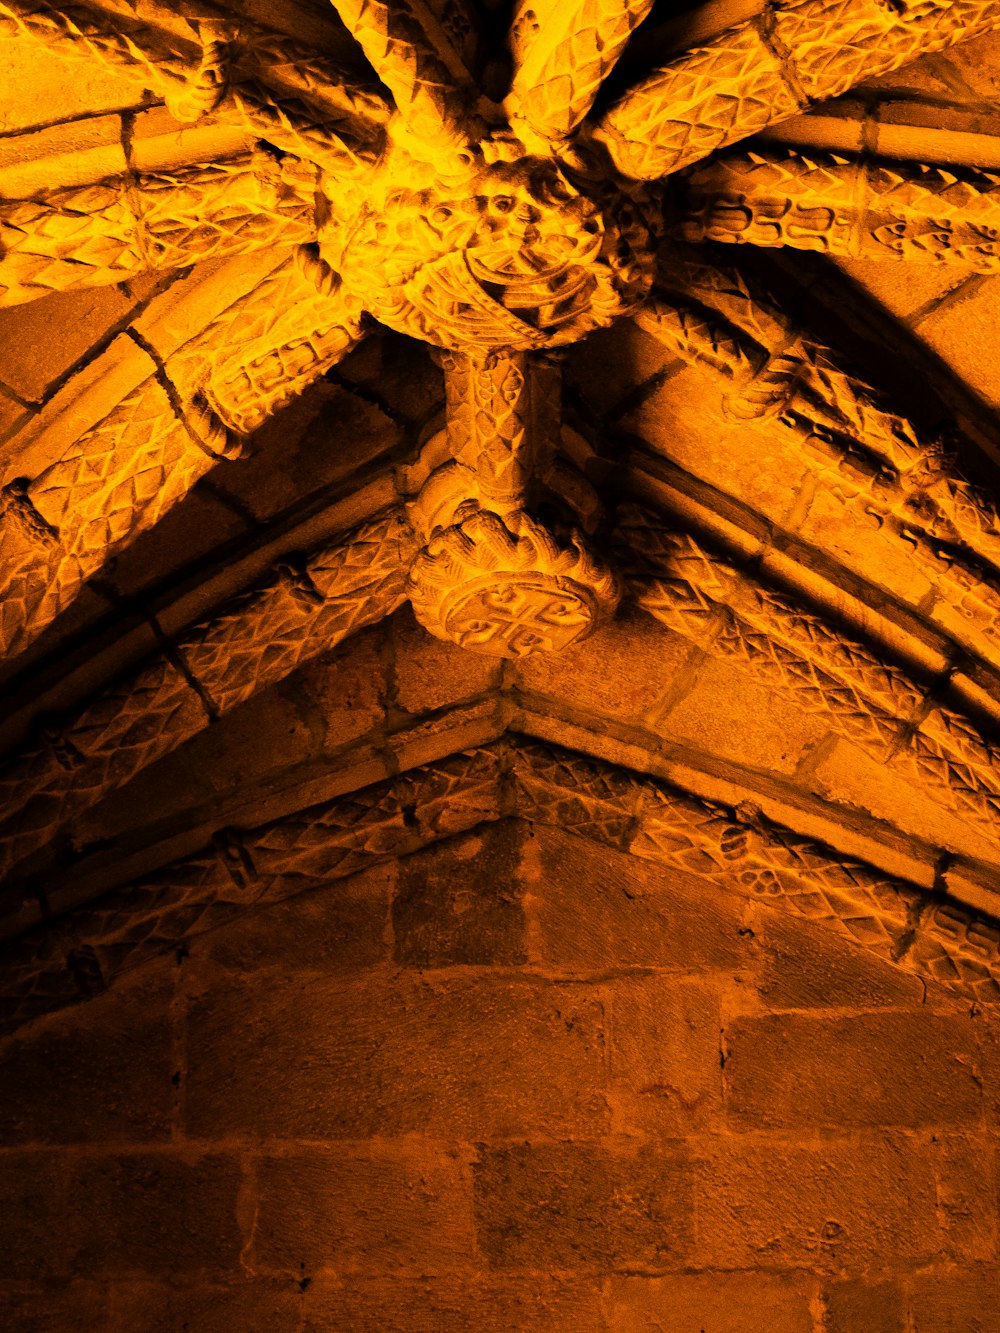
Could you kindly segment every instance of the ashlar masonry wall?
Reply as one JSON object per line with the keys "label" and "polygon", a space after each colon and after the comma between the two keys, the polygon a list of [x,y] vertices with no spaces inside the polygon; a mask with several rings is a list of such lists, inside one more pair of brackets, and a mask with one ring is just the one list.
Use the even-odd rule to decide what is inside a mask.
{"label": "ashlar masonry wall", "polygon": [[671,1333],[994,1333],[999,1327],[994,1132],[1000,1101],[997,1019],[813,926],[746,898],[559,831],[510,818],[248,914],[122,980],[105,995],[33,1023],[1,1047],[0,1094],[0,1327],[9,1333],[466,1333],[667,1330]]}

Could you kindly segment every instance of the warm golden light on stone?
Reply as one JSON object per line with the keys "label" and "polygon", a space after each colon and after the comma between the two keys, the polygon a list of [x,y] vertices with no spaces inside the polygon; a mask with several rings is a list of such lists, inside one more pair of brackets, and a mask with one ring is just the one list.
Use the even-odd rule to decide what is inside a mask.
{"label": "warm golden light on stone", "polygon": [[995,1147],[1000,1101],[1000,368],[993,350],[1000,311],[1000,3],[988,0],[209,0],[0,0],[0,1333],[998,1333]]}

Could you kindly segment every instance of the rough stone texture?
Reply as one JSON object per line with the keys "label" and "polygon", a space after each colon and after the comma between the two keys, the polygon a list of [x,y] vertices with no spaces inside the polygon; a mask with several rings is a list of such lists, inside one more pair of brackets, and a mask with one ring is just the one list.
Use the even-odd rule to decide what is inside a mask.
{"label": "rough stone texture", "polygon": [[[736,1021],[726,1029],[728,1114],[741,1128],[783,1129],[828,1126],[850,1127],[975,1125],[982,1115],[981,1080],[972,1020],[962,1017],[885,1013],[832,1019],[817,1016],[777,1015]],[[898,1066],[898,1051],[914,1052],[904,1069]]]}
{"label": "rough stone texture", "polygon": [[475,1204],[481,1244],[489,1263],[496,1268],[605,1269],[628,1265],[650,1268],[678,1266],[690,1255],[693,1231],[691,1169],[685,1152],[647,1151],[627,1144],[622,1152],[614,1143],[599,1149],[587,1144],[543,1144],[496,1149],[482,1154],[475,1168]]}
{"label": "rough stone texture", "polygon": [[707,1329],[738,1333],[814,1333],[810,1276],[745,1272],[677,1275],[656,1278],[640,1277],[614,1279],[606,1303],[609,1333],[651,1333],[655,1330],[670,1329],[672,1333],[707,1333]]}
{"label": "rough stone texture", "polygon": [[457,839],[447,847],[414,854],[403,863],[393,906],[393,924],[396,962],[421,969],[456,964],[515,965],[526,961],[524,942],[525,920],[516,873],[524,834],[519,826],[506,822]]}
{"label": "rough stone texture", "polygon": [[724,1333],[910,1333],[906,1317],[928,1332],[991,1329],[997,1197],[992,1144],[982,1129],[981,1084],[995,1098],[991,1027],[932,984],[915,991],[887,960],[859,962],[855,946],[815,927],[802,930],[803,958],[780,978],[799,927],[742,895],[542,825],[507,818],[339,879],[302,875],[292,898],[253,906],[107,994],[26,1028],[0,1048],[6,1084],[0,1190],[18,1229],[0,1253],[0,1302],[7,1328],[108,1333],[256,1330],[451,1330]]}

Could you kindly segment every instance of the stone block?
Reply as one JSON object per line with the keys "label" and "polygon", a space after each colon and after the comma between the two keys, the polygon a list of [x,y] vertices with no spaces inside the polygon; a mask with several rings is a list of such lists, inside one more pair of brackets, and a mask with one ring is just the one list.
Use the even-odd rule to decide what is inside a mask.
{"label": "stone block", "polygon": [[225,1285],[208,1284],[186,1285],[145,1282],[119,1282],[111,1286],[109,1333],[267,1333],[298,1328],[302,1299],[298,1284],[286,1281],[272,1281],[239,1275]]}
{"label": "stone block", "polygon": [[0,310],[0,379],[24,399],[34,401],[42,400],[48,386],[60,378],[126,320],[133,303],[115,285],[48,294],[40,299]]}
{"label": "stone block", "polygon": [[378,626],[351,636],[339,646],[307,662],[295,675],[296,690],[307,700],[308,714],[319,733],[325,750],[337,750],[384,724],[386,691],[382,654],[382,631]]}
{"label": "stone block", "polygon": [[824,1292],[825,1320],[824,1333],[901,1333],[907,1333],[905,1299],[900,1284],[893,1280],[877,1280],[873,1278],[852,1278],[832,1285]]}
{"label": "stone block", "polygon": [[929,1153],[934,1163],[938,1203],[938,1220],[943,1243],[951,1254],[968,1261],[994,1259],[998,1200],[994,1137],[977,1129],[974,1133],[934,1135]]}
{"label": "stone block", "polygon": [[890,258],[867,259],[838,258],[833,261],[860,287],[890,313],[903,319],[909,319],[925,308],[932,308],[936,302],[968,279],[969,272],[960,266],[934,264],[920,265]]}
{"label": "stone block", "polygon": [[368,338],[335,368],[332,378],[359,386],[383,405],[394,421],[402,421],[411,426],[425,426],[444,405],[445,391],[442,371],[434,363],[428,347],[390,330],[380,329]]}
{"label": "stone block", "polygon": [[6,441],[25,425],[31,414],[30,410],[24,407],[20,402],[4,393],[0,392],[0,442]]}
{"label": "stone block", "polygon": [[214,553],[227,542],[245,532],[245,522],[203,485],[197,482],[193,489],[161,517],[153,528],[141,534],[116,557],[113,567],[105,576],[122,596],[137,596],[158,582],[180,574]]}
{"label": "stone block", "polygon": [[253,977],[224,984],[219,978],[192,1000],[188,1030],[187,1129],[193,1136],[218,1138],[236,1134],[298,1138],[358,1138],[419,1132],[434,1136],[471,1139],[528,1134],[597,1134],[607,1128],[604,1011],[599,992],[526,978],[448,977],[433,979],[405,975],[343,984],[333,980],[274,977],[265,990]]}
{"label": "stone block", "polygon": [[[835,484],[824,484],[820,481],[796,533],[804,540],[831,553],[878,588],[891,588],[896,596],[915,608],[930,594],[932,586],[925,568],[914,561],[911,546],[894,534],[891,528],[878,522],[861,504],[846,503]],[[871,597],[877,608],[882,600],[878,591],[872,590]],[[905,271],[911,275],[915,268],[907,266]]]}
{"label": "stone block", "polygon": [[756,990],[768,1009],[849,1008],[867,1010],[888,1006],[915,1007],[922,1003],[923,987],[920,980],[838,935],[826,926],[759,904],[752,925],[761,960],[761,970]]}
{"label": "stone block", "polygon": [[626,1132],[649,1131],[661,1136],[677,1136],[708,1127],[719,1120],[722,1108],[722,1075],[720,1067],[720,999],[716,987],[698,977],[637,976],[615,980],[610,989],[610,1061],[612,1084],[625,1118],[622,1127]]}
{"label": "stone block", "polygon": [[317,1149],[261,1159],[257,1167],[258,1197],[252,1261],[256,1271],[282,1272],[295,1279],[325,1271],[371,1271],[377,1274],[400,1269],[429,1273],[474,1266],[475,1246],[470,1172],[454,1149],[405,1140],[356,1152]]}
{"label": "stone block", "polygon": [[[66,1333],[70,1330],[77,1330],[81,1333],[108,1333],[107,1292],[102,1283],[81,1281],[65,1283],[55,1283],[44,1286],[31,1284],[0,1284],[0,1325],[6,1333]],[[137,1327],[129,1333],[141,1333]]]}
{"label": "stone block", "polygon": [[100,61],[81,61],[76,53],[64,54],[49,46],[35,46],[21,42],[5,43],[0,61],[0,85],[4,90],[3,106],[0,112],[0,132],[7,133],[16,129],[115,109],[139,106],[149,98],[145,88],[146,77],[142,68],[113,68]]}
{"label": "stone block", "polygon": [[752,960],[746,937],[741,935],[745,902],[735,895],[726,895],[695,877],[568,834],[556,828],[536,826],[533,837],[526,843],[523,876],[533,962],[568,973],[600,972],[613,967],[651,967],[671,971],[735,970]]}
{"label": "stone block", "polygon": [[655,725],[655,731],[669,741],[680,741],[705,753],[727,759],[754,769],[793,776],[806,753],[819,745],[830,729],[829,719],[823,714],[810,713],[774,688],[774,682],[755,669],[734,661],[709,659],[702,664],[692,689],[683,695]]}
{"label": "stone block", "polygon": [[176,1279],[187,1273],[236,1268],[242,1247],[236,1209],[241,1170],[238,1161],[223,1154],[166,1152],[79,1158],[69,1184],[70,1219],[76,1236],[75,1270],[81,1274],[126,1276],[130,1274],[169,1275]]}
{"label": "stone block", "polygon": [[410,855],[400,862],[397,888],[392,910],[396,962],[408,967],[429,968],[460,964],[508,966],[525,963],[525,921],[517,872],[524,838],[524,826],[518,821],[502,821]]}
{"label": "stone block", "polygon": [[938,1221],[935,1173],[925,1145],[910,1137],[885,1136],[862,1140],[827,1139],[807,1146],[756,1135],[706,1142],[695,1164],[695,1204],[698,1223],[695,1265],[707,1268],[755,1268],[766,1260],[769,1268],[804,1267],[820,1271],[889,1263],[929,1260],[940,1252],[942,1239]]}
{"label": "stone block", "polygon": [[193,956],[205,956],[227,968],[250,973],[275,966],[286,972],[319,971],[326,975],[350,973],[376,966],[388,957],[389,904],[397,876],[396,864],[391,863],[374,867],[329,885],[318,882],[313,889],[304,888],[294,898],[253,909],[222,929],[203,936],[192,945]]}
{"label": "stone block", "polygon": [[981,1082],[976,1054],[974,1024],[968,1017],[919,1013],[888,1012],[837,1017],[790,1014],[736,1019],[725,1030],[725,1077],[727,1117],[739,1128],[786,1128],[963,1125],[977,1122],[982,1112]]}
{"label": "stone block", "polygon": [[[608,1333],[710,1333],[801,1333],[813,1333],[814,1325],[810,1304],[812,1282],[807,1275],[758,1272],[719,1273],[713,1272],[653,1277],[612,1277],[605,1301]],[[851,1333],[877,1333],[862,1322]]]}
{"label": "stone block", "polygon": [[909,1328],[914,1333],[995,1333],[998,1326],[998,1292],[1000,1288],[1000,1271],[994,1263],[969,1268],[937,1269],[914,1275],[911,1288],[911,1322]]}
{"label": "stone block", "polygon": [[0,1142],[7,1145],[168,1139],[173,1098],[169,1008],[171,985],[145,979],[127,983],[84,1006],[68,1010],[6,1042],[0,1049]]}
{"label": "stone block", "polygon": [[277,411],[254,433],[252,454],[245,459],[229,462],[218,469],[215,480],[220,489],[250,510],[257,521],[265,521],[316,492],[321,492],[344,481],[351,474],[398,446],[401,436],[399,428],[375,405],[365,401],[347,389],[319,380],[284,407]]}
{"label": "stone block", "polygon": [[679,366],[678,358],[665,346],[630,320],[622,320],[611,330],[599,330],[570,349],[567,359],[566,374],[568,383],[582,394],[587,403],[601,414],[613,416],[624,400],[653,376]]}
{"label": "stone block", "polygon": [[657,703],[690,654],[690,644],[658,624],[643,611],[625,606],[620,610],[614,622],[597,631],[590,638],[557,654],[537,654],[515,663],[516,682],[523,691],[555,699],[575,711],[583,711],[618,721],[640,721]]}
{"label": "stone block", "polygon": [[1000,371],[995,358],[983,354],[983,349],[991,345],[997,320],[1000,315],[1000,280],[994,277],[977,277],[965,284],[948,299],[921,319],[916,326],[917,333],[945,362],[989,406],[995,409],[1000,403]]}
{"label": "stone block", "polygon": [[0,1157],[0,1216],[17,1221],[10,1227],[0,1248],[0,1281],[42,1282],[52,1278],[68,1277],[72,1271],[73,1238],[79,1229],[79,1212],[69,1213],[68,1167],[65,1153],[54,1151],[4,1152]]}
{"label": "stone block", "polygon": [[501,660],[486,655],[468,652],[451,643],[432,636],[418,624],[408,604],[393,616],[392,628],[395,650],[395,700],[401,708],[414,715],[443,707],[499,687],[501,679]]}
{"label": "stone block", "polygon": [[682,1266],[690,1253],[693,1235],[691,1166],[683,1149],[637,1147],[633,1144],[533,1143],[483,1151],[474,1168],[475,1208],[480,1247],[493,1269],[545,1269],[669,1268]]}
{"label": "stone block", "polygon": [[559,1333],[606,1333],[595,1285],[580,1279],[534,1273],[529,1278],[483,1276],[410,1278],[348,1277],[311,1284],[302,1302],[305,1312],[302,1333],[436,1333]]}
{"label": "stone block", "polygon": [[932,844],[990,862],[996,860],[996,839],[969,819],[949,809],[942,798],[942,793],[931,788],[918,789],[902,772],[888,767],[876,757],[841,738],[822,758],[815,768],[811,782],[812,790],[822,798],[886,822],[904,834],[908,834]]}
{"label": "stone block", "polygon": [[729,494],[735,494],[769,520],[781,523],[794,513],[802,486],[811,469],[796,436],[770,422],[738,422],[723,415],[722,402],[729,386],[714,370],[690,364],[663,384],[623,417],[621,427],[642,438],[645,446]]}

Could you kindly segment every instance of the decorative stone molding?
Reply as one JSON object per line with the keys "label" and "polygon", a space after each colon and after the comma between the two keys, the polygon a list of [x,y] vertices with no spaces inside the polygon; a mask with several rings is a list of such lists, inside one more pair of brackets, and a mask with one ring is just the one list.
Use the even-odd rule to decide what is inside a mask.
{"label": "decorative stone molding", "polygon": [[891,5],[875,0],[797,0],[730,28],[698,48],[677,57],[629,90],[600,120],[594,132],[624,176],[645,181],[663,177],[826,98],[836,97],[864,79],[884,74],[908,62],[995,27],[1000,19],[990,0]]}
{"label": "decorative stone molding", "polygon": [[942,602],[950,616],[948,631],[963,635],[995,663],[1000,663],[1000,514],[992,497],[964,475],[955,445],[945,438],[921,440],[909,420],[888,409],[871,387],[841,368],[834,352],[799,331],[765,295],[751,291],[739,275],[702,263],[682,264],[681,300],[662,299],[639,317],[641,325],[678,354],[721,371],[724,409],[737,420],[775,419],[795,433],[831,492],[902,542],[929,581],[942,589]]}
{"label": "decorative stone molding", "polygon": [[261,152],[174,171],[131,172],[80,188],[47,190],[42,198],[0,203],[0,306],[30,301],[49,292],[118,282],[145,273],[270,247],[312,242],[316,237],[315,203],[319,172],[311,163]]}
{"label": "decorative stone molding", "polygon": [[[335,880],[495,819],[516,815],[699,877],[708,893],[734,893],[807,918],[900,969],[943,983],[980,1004],[1000,1003],[1000,926],[991,915],[970,908],[944,891],[931,892],[767,819],[753,807],[707,802],[680,788],[561,748],[515,736],[493,745],[426,764],[383,782],[255,829],[220,829],[205,850],[86,905],[57,924],[33,931],[0,954],[0,1025],[6,1032],[34,1018],[97,994],[124,973],[252,909]],[[84,977],[72,961],[80,953],[90,961]]]}
{"label": "decorative stone molding", "polygon": [[[620,583],[611,569],[592,552],[580,528],[594,528],[600,506],[586,482],[558,458],[560,409],[558,375],[554,365],[529,361],[524,354],[491,354],[484,358],[445,354],[449,443],[454,460],[431,474],[413,505],[414,521],[428,540],[411,568],[408,591],[417,618],[432,634],[478,652],[509,657],[561,650],[580,640],[613,614],[620,597]],[[534,515],[544,502],[559,516],[544,523]]]}
{"label": "decorative stone molding", "polygon": [[1000,173],[966,167],[948,167],[771,149],[721,156],[690,171],[685,180],[687,199],[677,231],[686,240],[794,248],[867,259],[898,258],[913,263],[948,263],[983,272],[1000,270]]}
{"label": "decorative stone molding", "polygon": [[799,708],[826,715],[837,732],[969,822],[995,837],[1000,823],[1000,752],[969,720],[939,701],[941,680],[918,681],[884,652],[835,628],[782,592],[745,574],[687,532],[666,530],[661,519],[634,506],[626,506],[618,514],[624,565],[638,603],[660,621],[713,656],[741,660]]}
{"label": "decorative stone molding", "polygon": [[[390,515],[304,557],[309,594],[282,572],[192,629],[129,677],[106,690],[58,728],[58,746],[43,737],[0,769],[0,881],[20,859],[48,841],[68,818],[85,809],[268,684],[281,680],[302,662],[332,646],[356,630],[391,613],[404,600],[406,572],[414,551],[410,526],[399,515]],[[79,754],[80,760],[66,767],[65,753]]]}
{"label": "decorative stone molding", "polygon": [[246,438],[281,406],[349,352],[364,335],[355,306],[342,296],[317,290],[313,275],[292,257],[203,328],[101,420],[74,440],[60,458],[21,488],[41,519],[43,528],[27,527],[14,510],[0,515],[0,602],[0,648],[9,655],[20,650],[36,637],[118,550],[151,526],[217,463],[244,456]]}
{"label": "decorative stone molding", "polygon": [[[358,86],[352,75],[319,53],[309,51],[247,20],[240,20],[240,40],[228,54],[223,96],[216,100],[217,80],[209,73],[216,116],[245,127],[256,136],[329,169],[350,175],[368,167],[378,152],[390,110],[375,91]],[[205,45],[196,22],[209,6],[194,7],[184,39],[141,19],[111,15],[73,3],[53,4],[46,0],[2,0],[0,7],[0,36],[23,39],[83,60],[139,70],[151,89],[185,108],[205,57]],[[226,22],[226,11],[216,12]]]}
{"label": "decorative stone molding", "polygon": [[615,573],[589,553],[579,536],[574,535],[565,546],[558,544],[548,531],[521,510],[501,516],[488,510],[474,509],[467,517],[433,537],[414,562],[407,587],[414,612],[426,629],[467,649],[507,657],[559,651],[584,638],[613,613],[621,594]]}
{"label": "decorative stone molding", "polygon": [[605,78],[611,72],[632,32],[648,16],[653,0],[584,0],[575,4],[520,4],[515,23],[516,71],[506,108],[514,126],[525,121],[528,129],[543,140],[555,144],[568,136],[586,116]]}

